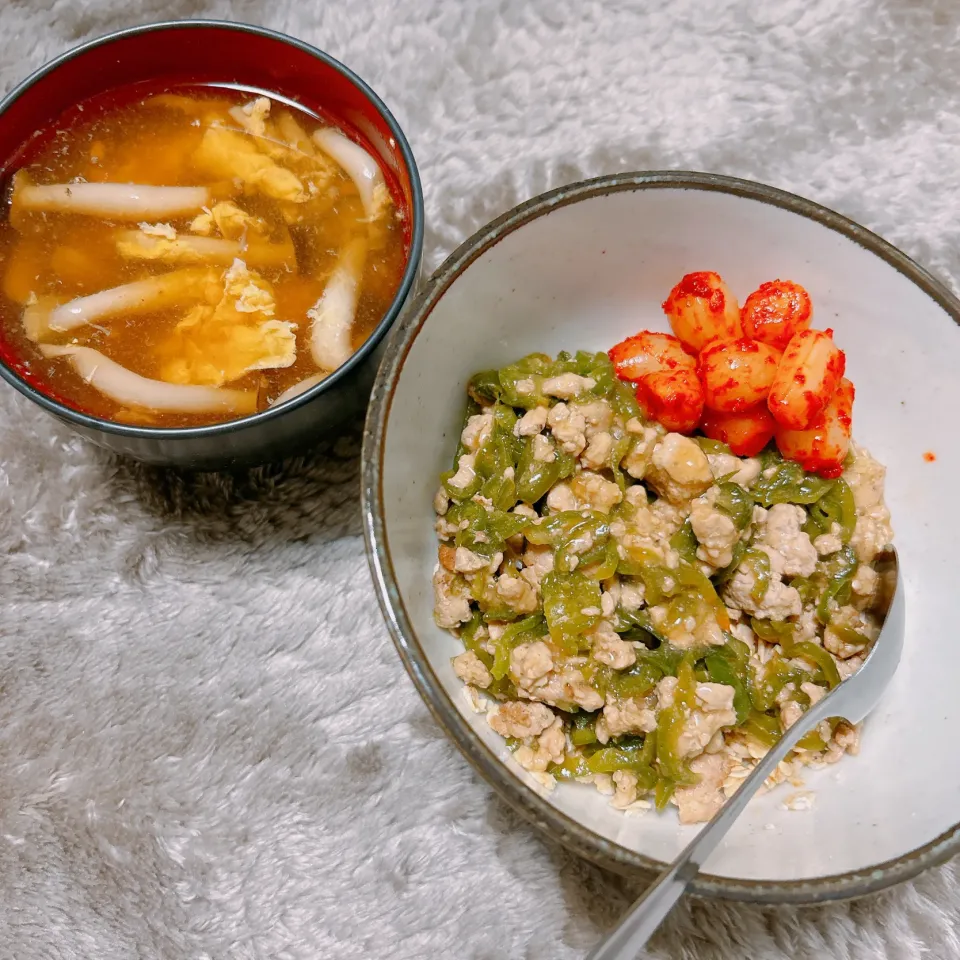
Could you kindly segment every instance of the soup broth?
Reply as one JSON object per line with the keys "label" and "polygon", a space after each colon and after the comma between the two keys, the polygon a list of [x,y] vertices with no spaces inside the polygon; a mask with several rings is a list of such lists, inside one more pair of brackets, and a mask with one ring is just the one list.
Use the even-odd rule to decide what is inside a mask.
{"label": "soup broth", "polygon": [[405,214],[372,156],[341,130],[289,104],[254,93],[222,88],[139,90],[135,97],[84,104],[29,151],[13,178],[0,231],[0,330],[10,364],[38,388],[71,407],[109,420],[160,427],[191,426],[232,419],[284,401],[336,369],[362,344],[393,302],[407,261]]}

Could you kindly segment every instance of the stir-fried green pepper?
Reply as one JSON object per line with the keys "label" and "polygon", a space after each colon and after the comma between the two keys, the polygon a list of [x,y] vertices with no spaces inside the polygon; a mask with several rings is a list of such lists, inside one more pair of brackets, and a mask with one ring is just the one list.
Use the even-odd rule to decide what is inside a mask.
{"label": "stir-fried green pepper", "polygon": [[602,618],[600,585],[579,572],[561,573],[554,571],[544,575],[541,585],[544,615],[553,641],[562,649],[574,655],[580,649],[582,635],[596,626]]}
{"label": "stir-fried green pepper", "polygon": [[833,481],[823,479],[813,474],[806,474],[796,462],[780,460],[775,472],[769,477],[762,475],[755,483],[750,492],[754,500],[761,505],[768,508],[778,503],[811,504],[816,502],[830,490]]}
{"label": "stir-fried green pepper", "polygon": [[769,643],[782,643],[788,641],[792,638],[795,628],[795,624],[788,621],[774,621],[758,618],[752,618],[751,626],[755,634],[761,639]]}
{"label": "stir-fried green pepper", "polygon": [[596,549],[588,556],[581,557],[581,572],[592,580],[603,581],[612,577],[616,574],[620,560],[616,543],[613,539],[609,539],[602,547],[596,548],[602,550],[602,555],[596,555]]}
{"label": "stir-fried green pepper", "polygon": [[671,707],[660,710],[657,719],[657,770],[660,776],[676,783],[691,783],[697,780],[690,772],[685,758],[680,751],[680,740],[688,720],[696,705],[696,679],[693,667],[693,660],[688,656],[683,659],[677,671],[677,682]]}
{"label": "stir-fried green pepper", "polygon": [[718,484],[718,494],[715,503],[716,508],[731,518],[738,530],[744,530],[750,522],[753,512],[753,500],[744,488],[731,481],[725,481]]}
{"label": "stir-fried green pepper", "polygon": [[571,724],[569,734],[571,742],[576,746],[583,746],[596,743],[597,739],[595,727],[595,714],[581,712],[574,715]]}
{"label": "stir-fried green pepper", "polygon": [[665,809],[675,791],[677,784],[669,779],[661,778],[656,782],[655,793],[655,806],[657,810],[661,810]]}
{"label": "stir-fried green pepper", "polygon": [[558,539],[554,556],[554,569],[559,573],[568,573],[578,568],[581,562],[586,565],[604,559],[606,555],[605,547],[609,538],[609,523],[603,515],[591,514],[572,524],[562,537]]}
{"label": "stir-fried green pepper", "polygon": [[705,454],[710,455],[733,455],[730,447],[725,443],[705,437],[698,436],[693,438]]}
{"label": "stir-fried green pepper", "polygon": [[782,730],[779,718],[767,713],[753,710],[741,727],[744,733],[751,737],[764,747],[772,747],[782,735]]}
{"label": "stir-fried green pepper", "polygon": [[500,399],[511,406],[529,410],[548,402],[542,391],[542,384],[544,380],[555,375],[559,372],[553,359],[546,354],[534,353],[500,369],[498,373],[500,388]]}
{"label": "stir-fried green pepper", "polygon": [[742,724],[751,711],[751,699],[748,691],[749,679],[746,660],[740,659],[726,649],[722,647],[704,659],[709,681],[730,686],[735,690],[733,703],[738,725]]}
{"label": "stir-fried green pepper", "polygon": [[844,643],[854,646],[868,646],[871,642],[869,637],[852,627],[841,623],[831,622],[830,625],[831,632],[835,635]]}
{"label": "stir-fried green pepper", "polygon": [[731,563],[727,566],[717,571],[712,578],[715,589],[719,591],[731,580],[743,559],[748,549],[748,544],[742,540],[738,540],[733,549]]}
{"label": "stir-fried green pepper", "polygon": [[526,534],[526,539],[531,543],[538,545],[549,545],[555,548],[567,540],[573,530],[585,521],[594,520],[600,522],[606,522],[606,516],[598,512],[569,510],[550,515],[532,525]]}
{"label": "stir-fried green pepper", "polygon": [[811,678],[807,671],[792,667],[786,660],[777,653],[766,664],[755,669],[750,688],[750,699],[756,711],[765,712],[773,708],[780,693],[787,684],[793,683],[798,690],[801,683]]}
{"label": "stir-fried green pepper", "polygon": [[592,772],[588,766],[585,758],[578,754],[567,754],[561,764],[552,764],[546,771],[558,780],[572,780],[583,777],[590,776]]}
{"label": "stir-fried green pepper", "polygon": [[696,554],[699,543],[693,531],[691,523],[688,519],[683,525],[670,539],[670,545],[679,555],[681,559],[691,564],[696,562]]}
{"label": "stir-fried green pepper", "polygon": [[[726,609],[713,584],[697,567],[682,560],[674,570],[659,563],[657,557],[653,554],[652,561],[642,565],[637,564],[636,575],[644,582],[646,602],[651,605],[658,605],[669,599],[683,595],[702,599],[715,616],[722,629],[729,628],[729,619]],[[617,570],[622,573],[627,573],[622,562]],[[689,615],[694,611],[688,610],[685,615]]]}
{"label": "stir-fried green pepper", "polygon": [[624,698],[641,697],[649,693],[665,673],[651,658],[639,658],[635,664],[625,670],[613,671],[607,686],[619,696]]}
{"label": "stir-fried green pepper", "polygon": [[522,443],[516,472],[517,480],[517,498],[528,504],[533,504],[542,499],[557,482],[572,475],[576,467],[576,460],[559,448],[555,448],[553,460],[548,461],[536,459],[533,454],[533,439],[525,438]]}
{"label": "stir-fried green pepper", "polygon": [[625,423],[632,418],[643,420],[643,413],[636,397],[635,389],[628,384],[617,379],[608,399],[616,413],[620,415]]}
{"label": "stir-fried green pepper", "polygon": [[454,540],[456,546],[462,546],[486,558],[490,558],[504,549],[505,541],[516,534],[525,530],[531,523],[530,519],[521,514],[509,513],[498,509],[488,510],[473,500],[449,508],[447,520],[459,527]]}
{"label": "stir-fried green pepper", "polygon": [[482,615],[479,610],[474,610],[470,620],[461,626],[459,636],[466,650],[474,652],[488,669],[492,666],[493,658],[483,647],[486,637],[486,632],[480,630],[484,625]]}
{"label": "stir-fried green pepper", "polygon": [[613,442],[608,462],[608,466],[621,491],[625,491],[627,487],[627,478],[620,465],[623,458],[627,455],[634,443],[634,438],[622,431],[619,427],[614,427],[611,431]]}
{"label": "stir-fried green pepper", "polygon": [[[498,370],[485,370],[477,373],[469,380],[467,389],[470,399],[479,406],[480,404],[487,405],[500,401],[502,391]],[[475,408],[472,412],[476,412]]]}
{"label": "stir-fried green pepper", "polygon": [[636,776],[638,781],[637,785],[638,789],[651,789],[656,785],[657,775],[651,767],[641,762],[640,751],[628,751],[610,746],[601,749],[595,752],[587,759],[586,764],[591,773],[597,774],[608,773],[613,773],[619,770],[625,770]]}
{"label": "stir-fried green pepper", "polygon": [[851,587],[858,565],[856,555],[849,545],[838,552],[830,556],[823,565],[823,571],[826,583],[817,606],[817,616],[821,623],[829,623],[833,612],[833,604],[842,605],[850,601]]}
{"label": "stir-fried green pepper", "polygon": [[771,578],[770,556],[762,550],[751,548],[745,552],[742,563],[751,567],[754,575],[754,584],[751,590],[751,596],[755,603],[761,603],[768,590]]}
{"label": "stir-fried green pepper", "polygon": [[795,642],[791,639],[782,642],[781,648],[785,657],[791,659],[800,657],[818,666],[830,690],[842,682],[838,669],[829,651],[810,641]]}
{"label": "stir-fried green pepper", "polygon": [[849,486],[841,477],[832,482],[831,488],[817,501],[808,507],[808,519],[803,529],[812,538],[831,532],[834,522],[839,526],[839,537],[844,544],[849,543],[855,528],[857,518],[855,501]]}

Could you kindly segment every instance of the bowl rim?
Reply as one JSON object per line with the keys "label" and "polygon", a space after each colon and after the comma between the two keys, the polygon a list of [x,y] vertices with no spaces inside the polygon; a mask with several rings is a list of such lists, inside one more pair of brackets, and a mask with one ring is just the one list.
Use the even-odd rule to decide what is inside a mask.
{"label": "bowl rim", "polygon": [[367,82],[345,65],[320,49],[287,34],[254,24],[213,19],[153,22],[116,30],[71,48],[44,64],[15,86],[0,102],[0,122],[9,107],[39,81],[66,63],[93,50],[133,36],[164,31],[186,31],[212,28],[261,36],[293,47],[325,63],[355,86],[385,121],[397,145],[411,184],[411,227],[409,255],[398,289],[388,309],[366,340],[347,361],[313,387],[280,405],[234,420],[189,427],[156,427],[119,423],[82,412],[57,401],[23,379],[0,359],[0,377],[23,395],[59,418],[79,427],[121,437],[138,439],[187,440],[220,436],[266,424],[307,404],[320,395],[332,390],[366,359],[382,341],[400,314],[415,286],[420,270],[425,227],[424,199],[418,167],[407,137],[386,104]]}
{"label": "bowl rim", "polygon": [[[556,188],[516,206],[481,228],[457,248],[431,276],[392,332],[387,355],[377,373],[364,430],[361,472],[363,524],[368,560],[381,610],[394,643],[406,669],[431,713],[470,763],[506,803],[550,837],[600,866],[622,873],[652,875],[667,865],[602,837],[559,810],[515,776],[470,727],[440,683],[418,639],[399,591],[386,536],[382,479],[386,424],[406,357],[434,307],[461,273],[480,256],[519,227],[556,209],[586,199],[627,191],[665,188],[719,192],[769,204],[814,221],[850,239],[888,263],[929,296],[960,324],[960,301],[940,281],[891,244],[855,222],[819,204],[775,187],[723,175],[683,171],[648,171],[608,175]],[[744,880],[700,873],[690,885],[691,893],[702,897],[767,904],[817,904],[863,896],[908,880],[960,851],[960,822],[921,847],[870,868],[798,881]]]}

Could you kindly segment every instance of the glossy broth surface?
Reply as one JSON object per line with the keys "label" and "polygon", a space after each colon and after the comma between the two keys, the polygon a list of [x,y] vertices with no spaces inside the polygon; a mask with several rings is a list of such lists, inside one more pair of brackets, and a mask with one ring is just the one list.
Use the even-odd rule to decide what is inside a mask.
{"label": "glossy broth surface", "polygon": [[[407,257],[405,214],[391,189],[384,201],[385,212],[373,225],[353,179],[336,162],[316,148],[309,136],[327,123],[284,102],[270,100],[267,129],[258,134],[237,123],[237,107],[250,110],[259,95],[226,88],[139,89],[135,96],[84,103],[26,153],[18,175],[33,184],[105,183],[209,187],[210,204],[184,215],[143,221],[47,210],[19,209],[9,195],[0,228],[0,334],[4,353],[18,372],[45,393],[78,410],[111,420],[154,426],[190,426],[235,418],[237,411],[169,412],[111,398],[81,375],[67,356],[46,357],[24,330],[25,309],[38,302],[59,305],[129,283],[188,268],[209,268],[212,279],[204,302],[211,308],[224,293],[226,273],[237,264],[221,259],[131,256],[124,252],[123,241],[162,246],[167,239],[202,236],[236,241],[242,248],[236,259],[273,298],[272,319],[295,325],[296,357],[289,365],[250,369],[223,381],[218,352],[223,350],[222,331],[203,320],[183,332],[193,302],[126,312],[64,332],[48,329],[41,342],[90,347],[137,375],[153,380],[227,388],[254,395],[254,409],[262,410],[305,379],[330,372],[319,366],[310,350],[311,309],[318,304],[344,250],[360,236],[364,251],[350,340],[355,351],[385,314],[400,284]],[[270,162],[296,175],[304,189],[298,202],[271,195],[271,188],[237,176],[227,176],[196,158],[209,127],[227,128]],[[224,202],[238,208],[257,225],[223,232],[219,222],[209,217],[202,235],[195,220]],[[258,263],[252,253],[255,244],[271,253]],[[233,319],[249,320],[238,300]],[[189,342],[190,360],[181,358],[184,336]],[[307,145],[296,137],[307,133]]]}

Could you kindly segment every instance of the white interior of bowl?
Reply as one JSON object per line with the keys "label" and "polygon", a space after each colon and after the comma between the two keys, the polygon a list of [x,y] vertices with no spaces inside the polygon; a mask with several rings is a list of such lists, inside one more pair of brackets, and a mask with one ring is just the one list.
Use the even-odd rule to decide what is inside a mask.
{"label": "white interior of bowl", "polygon": [[[471,712],[449,663],[460,643],[433,624],[430,576],[437,559],[431,502],[440,472],[450,466],[464,404],[464,384],[475,370],[499,366],[532,351],[601,350],[639,329],[668,329],[659,304],[683,273],[704,269],[719,271],[741,300],[765,279],[788,278],[804,284],[813,298],[816,326],[834,328],[837,343],[847,352],[848,374],[857,387],[853,433],[888,469],[887,490],[906,587],[907,631],[903,665],[885,701],[866,724],[861,755],[805,776],[805,787],[815,792],[813,809],[793,812],[782,804],[797,789],[785,786],[755,800],[707,865],[709,874],[739,879],[795,881],[870,869],[930,842],[960,820],[960,768],[946,744],[960,721],[956,684],[960,663],[955,627],[960,612],[953,555],[960,537],[954,478],[960,473],[960,448],[952,416],[960,410],[960,329],[934,300],[878,256],[818,222],[758,200],[696,189],[663,188],[617,192],[558,207],[509,234],[463,271],[427,318],[404,363],[387,421],[382,483],[386,542],[405,609],[430,663],[453,702],[477,733],[516,772],[518,789],[536,789],[483,719]],[[696,828],[680,827],[674,811],[624,817],[591,787],[564,784],[549,795],[548,802],[610,841],[661,861],[673,859]]]}

